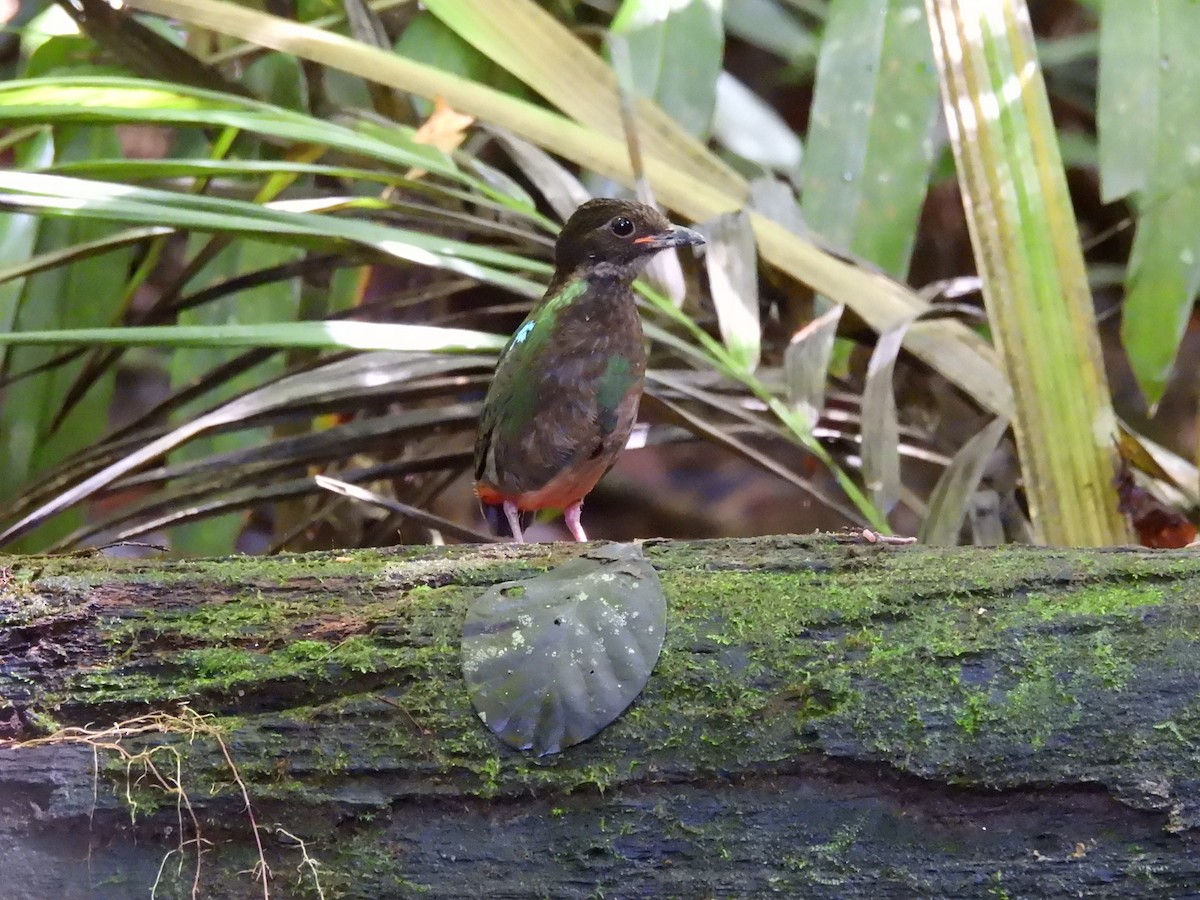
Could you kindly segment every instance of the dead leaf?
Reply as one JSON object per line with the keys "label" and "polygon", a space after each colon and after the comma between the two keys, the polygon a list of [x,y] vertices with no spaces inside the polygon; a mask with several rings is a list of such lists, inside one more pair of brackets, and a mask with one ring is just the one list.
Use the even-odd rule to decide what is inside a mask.
{"label": "dead leaf", "polygon": [[1150,491],[1136,483],[1132,471],[1128,465],[1123,465],[1114,482],[1118,494],[1120,511],[1129,516],[1142,546],[1158,549],[1173,549],[1185,547],[1196,540],[1197,528],[1179,510],[1172,508],[1154,496]]}
{"label": "dead leaf", "polygon": [[[443,152],[449,153],[457,149],[465,139],[467,130],[475,123],[474,117],[456,112],[440,95],[434,98],[434,110],[413,135],[414,142],[430,145]],[[405,176],[410,179],[418,179],[427,173],[425,169],[413,168]]]}

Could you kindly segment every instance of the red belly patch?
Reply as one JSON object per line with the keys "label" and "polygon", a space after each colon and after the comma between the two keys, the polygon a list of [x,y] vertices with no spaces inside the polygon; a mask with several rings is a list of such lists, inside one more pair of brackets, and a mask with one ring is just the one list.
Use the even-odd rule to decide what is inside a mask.
{"label": "red belly patch", "polygon": [[513,495],[505,494],[493,485],[478,481],[475,486],[475,493],[482,502],[488,504],[502,504],[508,501],[515,502],[519,510],[539,510],[545,508],[563,509],[581,501],[592,489],[607,470],[610,460],[601,457],[564,470],[539,489]]}

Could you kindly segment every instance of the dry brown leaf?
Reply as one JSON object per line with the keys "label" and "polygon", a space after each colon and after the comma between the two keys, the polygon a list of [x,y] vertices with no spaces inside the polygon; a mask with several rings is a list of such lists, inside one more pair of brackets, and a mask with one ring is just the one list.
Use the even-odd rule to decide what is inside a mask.
{"label": "dry brown leaf", "polygon": [[[475,123],[474,117],[455,111],[440,95],[434,98],[434,110],[413,135],[413,141],[432,146],[448,154],[458,148],[465,138],[467,129]],[[425,170],[418,168],[412,168],[405,177],[417,180],[425,174]]]}

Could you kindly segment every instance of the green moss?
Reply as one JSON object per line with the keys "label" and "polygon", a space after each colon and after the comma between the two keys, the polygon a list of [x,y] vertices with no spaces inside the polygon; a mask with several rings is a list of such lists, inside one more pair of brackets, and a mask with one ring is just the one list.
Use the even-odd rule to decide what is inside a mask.
{"label": "green moss", "polygon": [[494,754],[485,758],[482,764],[475,768],[482,780],[479,792],[481,797],[488,798],[494,797],[499,791],[500,777],[502,766],[500,758]]}
{"label": "green moss", "polygon": [[[545,799],[550,816],[581,815],[624,784],[676,777],[685,759],[689,774],[794,771],[806,753],[827,750],[953,781],[1004,785],[1074,764],[1059,738],[1081,731],[1139,687],[1144,660],[1168,660],[1176,672],[1191,673],[1200,617],[1196,598],[1180,600],[1168,574],[1184,565],[1175,559],[1157,563],[1081,553],[853,550],[843,566],[830,542],[783,538],[751,560],[752,572],[726,570],[746,555],[739,544],[649,546],[647,554],[662,564],[669,611],[667,646],[647,689],[628,712],[593,741],[558,756],[539,760],[506,749],[477,721],[458,676],[458,644],[464,609],[489,581],[523,576],[578,552],[572,547],[495,551],[498,568],[484,555],[455,571],[469,551],[420,550],[291,558],[177,564],[178,610],[150,614],[136,608],[117,609],[108,653],[90,672],[42,697],[68,706],[65,720],[93,721],[98,702],[157,703],[187,697],[201,710],[209,699],[246,716],[230,723],[230,742],[254,795],[301,803],[368,770],[394,780],[398,794],[425,792],[492,798],[531,795]],[[834,883],[853,874],[838,861],[852,854],[856,831],[849,825],[793,852],[790,866],[809,883]],[[1200,746],[1200,713],[1183,701],[1137,739],[1137,754]],[[371,854],[377,826],[364,817],[361,831],[318,858],[387,879],[404,875],[402,860]],[[728,852],[728,827],[669,821],[665,810],[661,827],[716,855]],[[200,606],[186,599],[187,583],[227,568],[226,594]],[[1028,771],[995,767],[1000,736],[1026,743]],[[211,748],[195,748],[187,763],[212,784],[229,781]],[[70,576],[74,585],[129,577],[118,574]],[[1115,772],[1133,750],[1104,748]],[[284,599],[268,587],[289,582],[304,587]],[[136,646],[137,668],[122,662]],[[1137,572],[1137,582],[1119,581],[1124,571]],[[1144,618],[1158,617],[1149,639]],[[634,827],[614,818],[611,831]],[[249,731],[254,745],[237,745]]]}
{"label": "green moss", "polygon": [[197,683],[211,683],[221,686],[226,686],[255,677],[262,666],[263,656],[245,650],[218,647],[187,651],[180,655],[179,664],[193,671]]}
{"label": "green moss", "polygon": [[300,640],[285,647],[280,653],[281,659],[299,663],[316,662],[329,658],[332,651],[328,642],[313,640]]}
{"label": "green moss", "polygon": [[973,736],[977,734],[985,727],[996,719],[997,714],[990,696],[986,691],[969,689],[965,693],[961,708],[955,716],[955,723],[968,734]]}
{"label": "green moss", "polygon": [[1105,629],[1093,635],[1090,642],[1092,654],[1091,669],[1106,689],[1115,692],[1121,691],[1134,673],[1134,666],[1128,656],[1120,654],[1112,642],[1113,638],[1109,630]]}
{"label": "green moss", "polygon": [[1142,584],[1126,585],[1100,584],[1083,586],[1070,592],[1066,597],[1060,592],[1038,592],[1027,595],[1019,610],[1022,617],[1035,616],[1045,621],[1062,620],[1065,614],[1071,617],[1085,616],[1102,617],[1128,614],[1140,608],[1157,606],[1163,602],[1164,589],[1158,584]]}

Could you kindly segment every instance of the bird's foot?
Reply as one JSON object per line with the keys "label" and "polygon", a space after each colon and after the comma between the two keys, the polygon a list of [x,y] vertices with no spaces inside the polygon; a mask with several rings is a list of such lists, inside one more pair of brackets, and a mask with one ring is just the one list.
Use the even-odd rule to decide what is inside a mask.
{"label": "bird's foot", "polygon": [[564,517],[566,525],[572,536],[577,542],[586,542],[588,539],[582,527],[580,520],[582,505],[582,501],[579,501],[564,509]]}
{"label": "bird's foot", "polygon": [[511,501],[504,501],[503,508],[505,515],[511,530],[514,541],[520,543],[524,543],[525,539],[522,531],[520,519],[520,512],[515,502]]}

